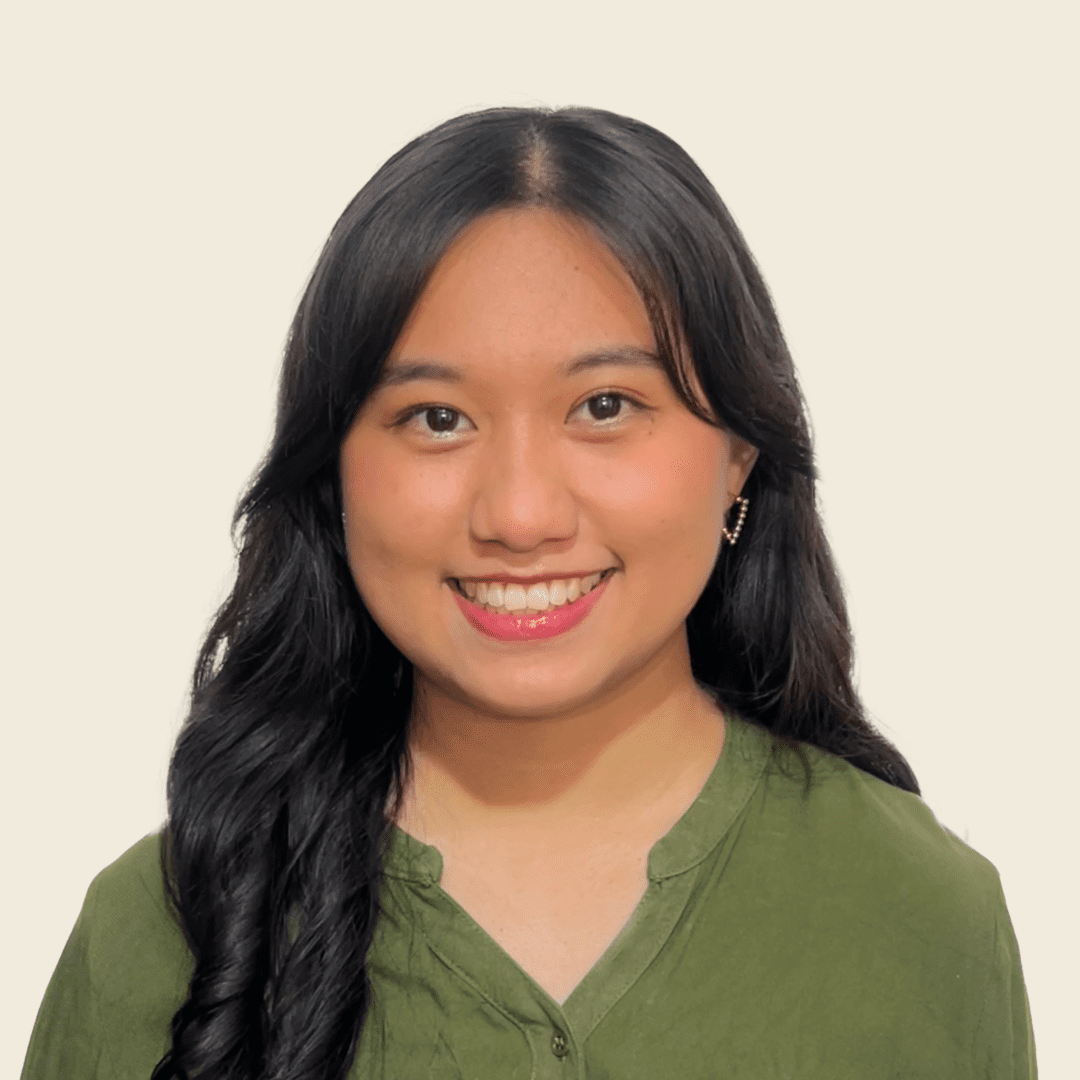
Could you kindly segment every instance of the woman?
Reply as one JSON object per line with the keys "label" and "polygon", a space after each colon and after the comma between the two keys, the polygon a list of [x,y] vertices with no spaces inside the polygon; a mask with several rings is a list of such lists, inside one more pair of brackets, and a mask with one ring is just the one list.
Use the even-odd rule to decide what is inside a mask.
{"label": "woman", "polygon": [[1018,952],[995,868],[936,823],[904,758],[867,723],[851,680],[851,647],[843,597],[815,505],[813,455],[798,383],[768,293],[740,234],[709,182],[676,144],[650,127],[605,111],[490,109],[446,122],[393,156],[351,203],[333,230],[300,305],[287,346],[273,447],[236,513],[242,536],[237,583],[212,627],[195,668],[192,708],[170,765],[168,823],[97,877],[42,1004],[23,1077],[291,1078],[591,1076],[1034,1077],[1033,1039]]}

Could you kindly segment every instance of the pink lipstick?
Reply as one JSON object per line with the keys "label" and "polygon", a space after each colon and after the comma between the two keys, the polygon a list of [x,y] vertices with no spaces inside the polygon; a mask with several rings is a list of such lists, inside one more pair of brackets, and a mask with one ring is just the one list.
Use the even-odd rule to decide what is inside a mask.
{"label": "pink lipstick", "polygon": [[577,625],[588,615],[606,589],[612,574],[608,574],[588,593],[574,602],[549,609],[538,614],[495,614],[472,602],[451,587],[455,600],[466,619],[479,631],[492,638],[507,641],[534,640],[556,636]]}

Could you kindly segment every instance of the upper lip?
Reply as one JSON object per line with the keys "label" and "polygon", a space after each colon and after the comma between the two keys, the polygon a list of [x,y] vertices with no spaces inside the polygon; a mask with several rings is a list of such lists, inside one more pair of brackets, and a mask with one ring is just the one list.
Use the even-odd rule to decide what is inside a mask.
{"label": "upper lip", "polygon": [[458,581],[514,583],[523,585],[556,580],[567,580],[573,578],[584,578],[595,573],[604,573],[609,569],[614,569],[614,567],[608,567],[599,570],[595,569],[582,571],[556,571],[528,576],[517,576],[497,573],[466,577],[457,576],[453,579]]}

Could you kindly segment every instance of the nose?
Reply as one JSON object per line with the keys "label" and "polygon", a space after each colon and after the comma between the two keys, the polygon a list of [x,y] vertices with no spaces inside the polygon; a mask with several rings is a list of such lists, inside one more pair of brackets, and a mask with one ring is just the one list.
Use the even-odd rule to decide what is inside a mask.
{"label": "nose", "polygon": [[530,552],[545,543],[571,539],[576,531],[577,501],[566,474],[566,468],[554,439],[543,432],[543,425],[526,416],[498,426],[501,430],[493,434],[482,464],[477,472],[471,507],[470,528],[473,539],[482,542],[495,542],[515,552]]}

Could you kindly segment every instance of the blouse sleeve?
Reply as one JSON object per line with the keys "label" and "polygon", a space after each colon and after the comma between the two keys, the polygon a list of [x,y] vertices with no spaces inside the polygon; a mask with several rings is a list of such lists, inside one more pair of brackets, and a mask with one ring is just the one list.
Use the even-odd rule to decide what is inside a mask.
{"label": "blouse sleeve", "polygon": [[21,1075],[22,1080],[104,1080],[101,1043],[94,988],[91,977],[89,959],[89,931],[95,904],[95,888],[91,885],[82,909],[48,985],[37,1016]]}
{"label": "blouse sleeve", "polygon": [[974,1057],[976,1065],[975,1075],[986,1080],[1037,1080],[1037,1071],[1032,1021],[1024,982],[1018,945],[999,880],[998,910],[995,923],[994,946],[989,980],[980,1023],[975,1036]]}

